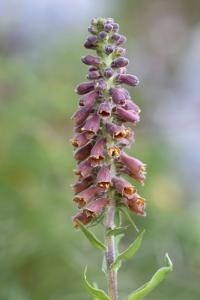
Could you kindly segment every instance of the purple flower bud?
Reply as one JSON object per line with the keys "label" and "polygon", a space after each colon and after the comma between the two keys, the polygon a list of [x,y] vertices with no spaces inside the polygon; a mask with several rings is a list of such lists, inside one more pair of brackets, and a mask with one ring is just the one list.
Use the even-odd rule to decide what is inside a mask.
{"label": "purple flower bud", "polygon": [[77,148],[80,147],[84,146],[88,141],[88,139],[85,132],[84,132],[82,133],[81,133],[75,136],[71,141],[72,145]]}
{"label": "purple flower bud", "polygon": [[98,114],[95,114],[91,116],[86,122],[83,128],[82,127],[82,131],[86,131],[87,132],[87,136],[90,137],[91,137],[97,133],[99,129],[100,125],[100,118]]}
{"label": "purple flower bud", "polygon": [[102,31],[100,32],[99,32],[98,36],[100,40],[102,40],[106,39],[107,35],[107,32],[103,31]]}
{"label": "purple flower bud", "polygon": [[105,157],[104,154],[106,143],[106,139],[104,138],[99,138],[96,143],[93,147],[90,154],[90,158],[89,159],[92,167],[101,166],[103,161]]}
{"label": "purple flower bud", "polygon": [[112,108],[110,103],[108,102],[104,102],[100,104],[99,108],[98,113],[101,117],[102,118],[106,118],[110,116],[111,114],[111,112]]}
{"label": "purple flower bud", "polygon": [[94,185],[93,185],[89,187],[85,190],[84,190],[78,194],[76,195],[75,196],[73,200],[77,203],[79,208],[81,208],[87,204],[91,199],[92,201],[92,198],[100,192],[100,189]]}
{"label": "purple flower bud", "polygon": [[113,72],[112,68],[106,68],[104,71],[104,76],[107,78],[109,78],[113,76]]}
{"label": "purple flower bud", "polygon": [[87,40],[91,43],[96,44],[97,40],[97,37],[94,35],[90,35],[92,36],[89,36]]}
{"label": "purple flower bud", "polygon": [[99,94],[97,91],[93,91],[89,93],[84,95],[80,98],[79,105],[84,106],[94,107],[92,106],[94,105],[97,98],[98,98]]}
{"label": "purple flower bud", "polygon": [[120,38],[122,36],[120,34],[114,33],[111,37],[113,41],[117,42]]}
{"label": "purple flower bud", "polygon": [[142,198],[136,193],[135,193],[131,199],[123,199],[123,203],[132,211],[141,216],[145,216],[146,215],[145,210],[145,200]]}
{"label": "purple flower bud", "polygon": [[112,99],[115,104],[119,104],[121,105],[125,104],[126,100],[129,98],[129,94],[127,90],[122,88],[111,88],[110,91],[110,93],[112,97]]}
{"label": "purple flower bud", "polygon": [[110,168],[107,166],[103,166],[99,171],[97,175],[97,181],[96,179],[97,186],[105,190],[106,190],[110,187],[111,183],[111,177]]}
{"label": "purple flower bud", "polygon": [[133,195],[136,191],[136,189],[127,181],[123,178],[119,177],[116,177],[112,179],[112,182],[114,186],[118,192],[119,193],[123,196],[129,199],[129,198],[133,197]]}
{"label": "purple flower bud", "polygon": [[121,35],[119,39],[116,41],[116,45],[121,45],[125,43],[126,43],[127,40],[125,36]]}
{"label": "purple flower bud", "polygon": [[85,48],[90,49],[95,49],[97,45],[97,37],[93,35],[94,36],[89,36],[87,40],[85,41],[84,46]]}
{"label": "purple flower bud", "polygon": [[114,47],[111,45],[106,45],[105,48],[105,53],[109,55],[110,54],[114,51]]}
{"label": "purple flower bud", "polygon": [[121,47],[116,47],[114,51],[114,55],[119,56],[124,56],[126,53],[126,49]]}
{"label": "purple flower bud", "polygon": [[88,70],[89,72],[92,71],[98,71],[98,69],[99,71],[98,66],[89,66]]}
{"label": "purple flower bud", "polygon": [[87,158],[89,155],[92,148],[92,144],[90,143],[87,144],[80,148],[75,152],[74,157],[77,161],[81,161]]}
{"label": "purple flower bud", "polygon": [[140,118],[138,114],[138,113],[134,112],[136,111],[130,110],[126,110],[123,108],[118,106],[115,110],[115,114],[123,120],[129,122],[135,123],[139,122]]}
{"label": "purple flower bud", "polygon": [[81,107],[77,112],[76,111],[72,117],[73,120],[74,118],[74,120],[77,126],[78,125],[79,125],[83,123],[92,111],[93,109],[93,107],[88,105],[88,106]]}
{"label": "purple flower bud", "polygon": [[118,32],[119,30],[119,24],[117,23],[112,23],[113,29],[113,31]]}
{"label": "purple flower bud", "polygon": [[90,71],[87,76],[87,79],[91,80],[95,80],[101,77],[100,73],[97,71]]}
{"label": "purple flower bud", "polygon": [[119,74],[117,77],[117,82],[119,83],[123,83],[131,86],[135,86],[139,85],[139,80],[137,76],[129,74]]}
{"label": "purple flower bud", "polygon": [[92,82],[86,82],[79,84],[76,88],[76,90],[75,90],[77,94],[82,95],[87,93],[93,90],[94,88],[94,83]]}
{"label": "purple flower bud", "polygon": [[98,91],[105,90],[107,88],[107,84],[104,80],[100,79],[101,80],[97,80],[94,87],[95,87],[95,90]]}
{"label": "purple flower bud", "polygon": [[85,160],[79,163],[76,170],[75,169],[75,174],[83,178],[84,177],[86,177],[92,174],[93,168],[91,165],[90,160],[88,159]]}
{"label": "purple flower bud", "polygon": [[81,57],[82,62],[87,65],[91,65],[98,66],[100,63],[100,59],[101,58],[90,55],[85,56]]}
{"label": "purple flower bud", "polygon": [[92,219],[92,216],[87,215],[85,211],[81,212],[80,212],[76,214],[76,215],[72,217],[72,221],[75,228],[78,229],[80,227],[80,223],[83,223],[81,224],[86,225],[90,223]]}
{"label": "purple flower bud", "polygon": [[115,124],[111,123],[107,123],[106,126],[106,128],[108,132],[112,137],[114,139],[119,139],[119,140],[125,137],[126,135],[126,131],[124,126],[119,126]]}
{"label": "purple flower bud", "polygon": [[112,63],[111,66],[114,68],[119,68],[124,67],[128,65],[129,61],[127,58],[123,57],[118,57],[120,58],[116,58]]}
{"label": "purple flower bud", "polygon": [[90,202],[84,210],[85,212],[88,216],[92,216],[92,218],[94,218],[102,213],[102,212],[107,205],[108,205],[109,201],[107,198],[105,198],[101,197],[94,201]]}
{"label": "purple flower bud", "polygon": [[72,186],[74,193],[79,193],[86,189],[87,188],[92,184],[94,180],[93,181],[93,176],[89,176],[85,178],[81,180],[80,180]]}
{"label": "purple flower bud", "polygon": [[113,26],[111,24],[107,23],[104,25],[104,30],[107,32],[109,32],[113,30]]}
{"label": "purple flower bud", "polygon": [[131,110],[137,113],[141,113],[139,112],[141,111],[138,105],[136,104],[131,100],[127,99],[124,104],[123,107],[124,108],[127,110]]}
{"label": "purple flower bud", "polygon": [[91,26],[88,27],[88,32],[89,32],[93,34],[97,34],[97,30],[96,26],[91,25]]}

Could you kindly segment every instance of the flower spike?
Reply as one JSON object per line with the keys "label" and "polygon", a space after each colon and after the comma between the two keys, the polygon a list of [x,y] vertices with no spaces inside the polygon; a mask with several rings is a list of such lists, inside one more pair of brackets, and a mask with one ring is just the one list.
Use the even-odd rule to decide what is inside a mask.
{"label": "flower spike", "polygon": [[[89,53],[81,57],[81,61],[85,64],[88,69],[86,77],[89,81],[80,83],[75,90],[79,97],[79,107],[72,118],[74,122],[74,138],[70,141],[75,149],[74,156],[77,163],[75,174],[79,177],[72,187],[75,194],[73,201],[78,205],[78,212],[72,219],[75,228],[80,229],[92,244],[99,249],[105,251],[105,259],[106,265],[104,269],[107,274],[109,295],[96,287],[89,284],[85,275],[85,286],[94,299],[118,300],[117,279],[117,270],[120,266],[120,260],[129,258],[134,255],[140,246],[144,232],[140,233],[134,242],[123,252],[117,256],[117,244],[114,237],[125,229],[120,224],[120,213],[124,213],[136,229],[137,227],[129,215],[129,211],[140,216],[145,216],[146,201],[137,193],[135,186],[136,181],[143,185],[146,174],[146,165],[140,160],[128,155],[125,151],[134,141],[133,125],[137,124],[140,120],[140,107],[132,101],[128,90],[121,85],[125,84],[130,87],[135,87],[139,85],[139,80],[137,76],[127,73],[129,61],[125,56],[127,50],[121,46],[126,42],[126,37],[119,33],[119,25],[111,18],[93,18],[88,29],[90,34],[84,43],[84,48],[97,52],[93,55]],[[105,228],[105,245],[97,239],[87,227],[97,225],[101,221]],[[130,182],[123,178],[124,174],[130,176]],[[167,271],[172,270],[171,261]],[[134,300],[134,294],[127,299]],[[114,224],[118,219],[119,225]],[[147,291],[144,286],[145,296]]]}

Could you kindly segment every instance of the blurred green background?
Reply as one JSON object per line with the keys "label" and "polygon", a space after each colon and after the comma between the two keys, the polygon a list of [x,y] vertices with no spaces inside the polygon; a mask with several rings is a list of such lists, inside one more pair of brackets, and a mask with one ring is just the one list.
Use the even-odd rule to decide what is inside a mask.
{"label": "blurred green background", "polygon": [[[85,300],[89,298],[83,287],[82,278],[83,269],[87,263],[89,281],[97,281],[102,288],[106,286],[105,279],[100,270],[102,255],[94,250],[80,233],[74,230],[71,223],[71,216],[77,211],[72,202],[72,193],[70,186],[74,179],[73,170],[75,165],[72,156],[72,149],[68,141],[72,135],[71,115],[76,110],[78,99],[74,92],[75,84],[85,80],[86,68],[80,62],[80,56],[87,53],[82,45],[87,35],[87,27],[92,17],[101,16],[114,17],[121,26],[121,32],[127,36],[127,56],[131,60],[129,71],[138,75],[142,81],[140,87],[130,91],[134,99],[142,108],[141,122],[135,130],[136,142],[132,148],[132,154],[148,163],[148,174],[145,186],[139,191],[147,200],[147,218],[133,217],[140,229],[146,228],[147,232],[141,250],[134,259],[124,264],[119,275],[121,298],[148,280],[155,271],[163,262],[164,253],[167,251],[174,262],[174,273],[147,298],[157,300],[200,300],[200,251],[199,216],[200,140],[199,136],[200,128],[199,110],[200,106],[199,89],[200,67],[200,2],[183,0],[167,1],[162,0],[142,1],[115,0],[111,1],[77,0],[0,0],[0,132],[1,136],[0,161],[0,300]],[[136,236],[131,227],[121,246],[121,250]],[[101,227],[96,234],[101,234]]]}

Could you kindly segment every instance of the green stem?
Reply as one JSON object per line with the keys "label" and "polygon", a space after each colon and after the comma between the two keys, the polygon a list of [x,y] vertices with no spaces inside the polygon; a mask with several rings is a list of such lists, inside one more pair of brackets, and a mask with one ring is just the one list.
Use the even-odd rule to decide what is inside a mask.
{"label": "green stem", "polygon": [[[116,270],[112,270],[112,265],[115,260],[116,256],[116,253],[115,236],[113,235],[109,236],[106,236],[106,249],[107,247],[106,254],[106,258],[108,281],[108,285],[109,295],[111,300],[118,300],[118,296],[117,277],[117,272]],[[115,226],[114,217],[115,219],[115,204],[113,201],[109,206],[107,212],[106,222],[105,226],[107,231],[114,228]]]}

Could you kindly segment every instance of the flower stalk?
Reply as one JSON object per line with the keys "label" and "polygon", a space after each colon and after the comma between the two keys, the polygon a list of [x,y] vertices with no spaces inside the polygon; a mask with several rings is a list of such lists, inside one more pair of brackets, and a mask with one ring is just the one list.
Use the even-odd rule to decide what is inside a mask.
{"label": "flower stalk", "polygon": [[[118,290],[117,275],[117,271],[116,269],[112,269],[112,265],[114,262],[116,258],[116,246],[115,236],[113,235],[107,235],[105,240],[106,246],[106,259],[108,283],[108,288],[110,299],[114,300],[118,300]],[[115,221],[114,223],[115,215],[115,203],[113,200],[109,205],[107,211],[107,213],[105,225],[106,232],[107,232],[111,229],[115,229]]]}
{"label": "flower stalk", "polygon": [[[121,260],[133,256],[139,248],[143,235],[143,231],[128,249],[118,255],[116,232],[121,232],[123,228],[120,224],[115,224],[116,215],[120,216],[121,210],[125,209],[145,217],[145,201],[138,193],[134,185],[135,180],[143,185],[146,173],[145,164],[138,159],[130,156],[125,152],[125,148],[130,147],[134,139],[133,127],[140,121],[140,108],[133,102],[129,93],[122,85],[134,87],[138,86],[139,80],[137,76],[126,73],[129,60],[125,57],[126,50],[120,46],[127,42],[125,37],[119,33],[119,25],[111,18],[97,18],[92,20],[88,30],[91,34],[84,43],[85,48],[96,51],[96,55],[87,55],[82,57],[81,61],[88,66],[87,82],[80,83],[76,88],[76,92],[80,97],[78,110],[72,117],[75,124],[74,131],[75,135],[71,142],[75,149],[74,157],[77,162],[75,173],[78,177],[78,181],[72,186],[75,193],[74,201],[80,211],[73,217],[74,228],[80,228],[92,244],[97,248],[103,250],[106,263],[106,272],[108,283],[108,295],[103,291],[89,284],[85,275],[85,284],[88,291],[95,299],[112,300],[118,300],[117,272],[121,264]],[[87,225],[93,226],[99,223],[103,224],[105,231],[105,244],[99,241],[92,232],[88,229]],[[130,177],[130,182],[123,178],[124,173]],[[141,299],[131,295],[128,300]]]}

